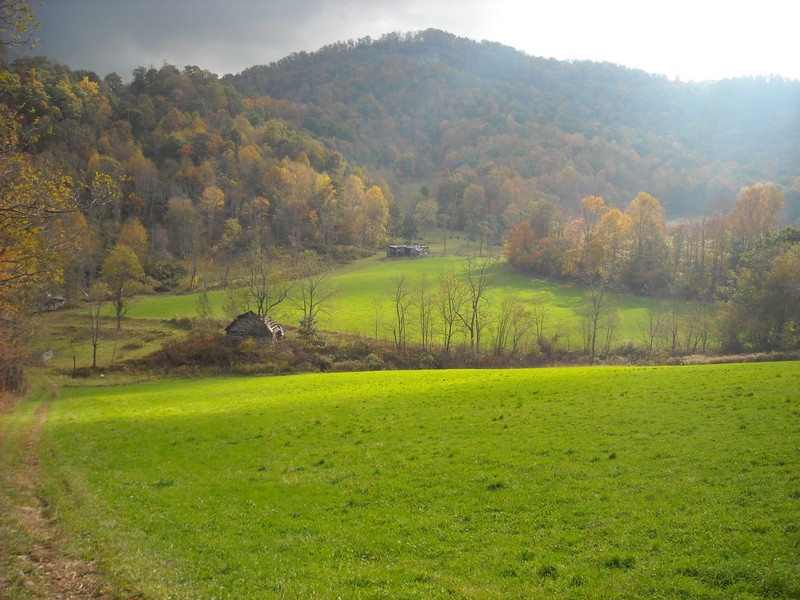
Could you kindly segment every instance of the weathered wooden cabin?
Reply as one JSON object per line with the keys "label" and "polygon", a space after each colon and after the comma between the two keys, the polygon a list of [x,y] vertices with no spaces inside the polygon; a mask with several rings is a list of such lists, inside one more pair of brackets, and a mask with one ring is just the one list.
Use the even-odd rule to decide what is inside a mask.
{"label": "weathered wooden cabin", "polygon": [[230,342],[241,342],[248,339],[275,341],[285,336],[284,328],[276,321],[272,318],[268,316],[261,318],[254,312],[248,311],[247,313],[237,316],[231,324],[226,327],[226,339]]}
{"label": "weathered wooden cabin", "polygon": [[417,258],[426,256],[429,252],[429,248],[427,245],[413,244],[395,244],[387,246],[387,258]]}
{"label": "weathered wooden cabin", "polygon": [[66,308],[67,302],[66,298],[62,294],[56,293],[47,293],[46,296],[45,301],[42,307],[43,310],[48,312],[60,310]]}

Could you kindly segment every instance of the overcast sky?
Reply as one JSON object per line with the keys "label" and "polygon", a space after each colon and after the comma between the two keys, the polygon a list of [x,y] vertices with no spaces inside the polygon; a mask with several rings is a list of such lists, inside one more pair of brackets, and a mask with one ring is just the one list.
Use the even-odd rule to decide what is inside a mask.
{"label": "overcast sky", "polygon": [[777,75],[800,80],[800,51],[797,44],[800,3],[796,0],[659,0],[279,0],[42,0],[30,1],[40,19],[39,46],[35,51],[74,69],[91,69],[102,77],[113,71],[128,81],[135,66],[160,67],[166,62],[180,68],[192,64],[221,75],[277,60],[293,52],[317,50],[326,44],[369,36],[375,39],[386,33],[416,31],[433,27],[464,37],[502,43],[535,56],[611,62],[674,78],[696,81],[750,75]]}

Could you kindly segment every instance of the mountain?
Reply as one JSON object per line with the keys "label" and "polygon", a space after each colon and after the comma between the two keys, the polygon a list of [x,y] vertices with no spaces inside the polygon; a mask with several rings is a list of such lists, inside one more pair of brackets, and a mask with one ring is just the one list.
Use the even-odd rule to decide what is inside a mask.
{"label": "mountain", "polygon": [[349,159],[374,169],[391,172],[398,182],[440,182],[459,174],[466,181],[485,184],[486,175],[521,178],[567,209],[576,207],[584,195],[601,195],[610,203],[624,207],[639,191],[647,191],[659,199],[670,217],[701,213],[718,200],[732,201],[740,187],[766,179],[788,188],[800,173],[800,82],[773,78],[749,78],[700,83],[681,82],[606,63],[568,62],[533,57],[496,43],[474,41],[434,30],[333,44],[312,53],[296,53],[269,65],[255,66],[237,75],[223,78],[245,96],[269,96],[276,113],[332,146]]}

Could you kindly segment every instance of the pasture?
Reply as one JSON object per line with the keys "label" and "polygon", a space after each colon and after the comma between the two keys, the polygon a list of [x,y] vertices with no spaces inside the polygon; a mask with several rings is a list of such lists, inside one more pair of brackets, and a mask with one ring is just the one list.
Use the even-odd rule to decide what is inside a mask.
{"label": "pasture", "polygon": [[[411,290],[423,284],[431,294],[437,289],[439,273],[453,272],[460,276],[465,256],[435,256],[413,260],[387,260],[381,254],[337,267],[330,273],[329,283],[336,288],[336,295],[319,318],[323,330],[380,339],[391,339],[391,329],[394,307],[391,297],[396,279],[404,274]],[[564,331],[572,344],[580,346],[582,314],[588,300],[588,292],[580,288],[521,275],[501,264],[493,268],[486,297],[486,310],[488,315],[496,314],[504,297],[513,295],[530,306],[536,305],[544,310],[546,333],[559,328]],[[641,341],[640,323],[646,319],[648,311],[667,313],[673,308],[671,302],[650,298],[610,295],[610,306],[619,313],[619,323],[615,339],[621,342],[628,340]],[[165,319],[196,316],[199,294],[166,296],[143,296],[135,301],[129,313],[130,318],[149,319]],[[273,311],[274,317],[291,327],[297,326],[301,313],[286,300]],[[227,293],[217,290],[208,292],[209,302],[215,315],[221,318]],[[692,309],[691,305],[682,302],[677,306],[684,315]],[[415,314],[411,314],[410,336],[419,336],[414,326]]]}
{"label": "pasture", "polygon": [[395,598],[797,597],[800,593],[800,391],[800,366],[797,362],[681,367],[396,372],[305,375],[272,378],[172,380],[111,388],[67,388],[49,404],[40,453],[48,482],[47,493],[61,526],[118,586],[150,598],[390,597]]}
{"label": "pasture", "polygon": [[[394,308],[391,296],[395,279],[404,275],[412,291],[410,297],[416,300],[418,292],[413,290],[424,283],[430,295],[435,293],[440,273],[461,272],[464,256],[435,256],[414,260],[387,260],[378,255],[342,266],[331,271],[329,284],[336,288],[336,294],[320,316],[320,327],[328,332],[391,342]],[[111,306],[106,304],[98,347],[98,367],[105,368],[155,351],[168,339],[187,335],[177,322],[197,316],[200,293],[147,295],[134,298],[120,330],[116,330]],[[559,332],[560,348],[582,349],[582,325],[588,299],[588,291],[575,287],[521,275],[499,264],[492,271],[485,304],[486,328],[483,333],[485,348],[490,344],[494,328],[493,321],[505,297],[513,296],[523,302],[529,311],[539,311],[544,337],[550,337]],[[36,354],[52,349],[55,358],[47,364],[46,372],[70,373],[74,367],[85,368],[92,364],[92,352],[86,308],[78,308],[40,315],[32,345]],[[650,298],[609,295],[609,306],[617,316],[612,348],[626,343],[643,344],[642,329],[650,313],[670,314],[674,306],[681,315],[684,323],[699,318],[698,306],[688,303],[676,303]],[[227,291],[212,290],[206,293],[213,316],[224,324],[230,318],[223,309],[227,299]],[[273,316],[290,328],[297,327],[301,312],[287,300],[272,311]],[[411,307],[407,320],[407,335],[411,344],[419,340],[418,309]],[[441,345],[440,330],[435,315],[433,345]],[[467,341],[463,333],[453,339],[456,344]],[[529,342],[534,339],[534,328],[529,331]]]}

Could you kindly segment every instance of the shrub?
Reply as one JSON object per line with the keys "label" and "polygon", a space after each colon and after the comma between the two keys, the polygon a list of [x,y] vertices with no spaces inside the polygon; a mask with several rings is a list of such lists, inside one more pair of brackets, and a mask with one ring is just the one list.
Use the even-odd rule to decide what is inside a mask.
{"label": "shrub", "polygon": [[236,362],[233,354],[234,348],[225,343],[224,334],[207,334],[205,335],[192,335],[187,338],[168,340],[162,344],[162,349],[150,355],[149,360],[152,365],[177,367],[184,366],[207,367],[211,366],[218,367],[229,367]]}
{"label": "shrub", "polygon": [[163,292],[173,290],[179,286],[181,279],[187,276],[188,272],[186,268],[177,263],[148,262],[144,266],[145,274],[155,282],[154,290],[158,292]]}

